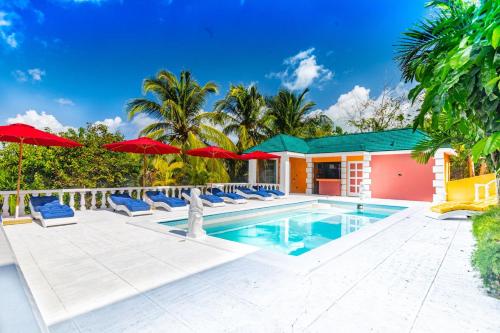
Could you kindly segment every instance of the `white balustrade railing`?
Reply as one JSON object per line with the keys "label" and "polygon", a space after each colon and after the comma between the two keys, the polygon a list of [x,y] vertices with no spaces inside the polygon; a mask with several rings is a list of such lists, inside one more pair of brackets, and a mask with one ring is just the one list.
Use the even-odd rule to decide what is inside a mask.
{"label": "white balustrade railing", "polygon": [[[168,186],[142,187],[101,188],[87,189],[64,189],[42,190],[22,190],[20,193],[20,206],[19,211],[21,216],[29,212],[29,207],[28,200],[33,196],[46,196],[53,195],[58,196],[60,202],[68,205],[75,210],[85,211],[86,210],[106,209],[108,206],[106,198],[110,195],[116,193],[127,193],[132,197],[138,199],[144,199],[145,192],[150,190],[155,191],[160,191],[171,197],[182,198],[181,191],[196,187],[200,189],[202,193],[206,193],[208,187],[215,186],[221,186],[225,192],[234,192],[238,186],[250,187],[255,185],[262,186],[267,189],[279,189],[279,184],[269,184],[259,183],[255,184],[243,183],[219,183],[217,184],[209,184],[205,186],[192,186],[188,185],[182,186]],[[14,207],[16,191],[0,191],[1,216],[6,217],[11,217],[14,213]]]}

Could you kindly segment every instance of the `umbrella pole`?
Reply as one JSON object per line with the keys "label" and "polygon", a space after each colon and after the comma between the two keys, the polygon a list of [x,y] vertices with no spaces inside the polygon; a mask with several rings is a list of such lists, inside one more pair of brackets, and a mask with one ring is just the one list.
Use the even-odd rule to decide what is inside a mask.
{"label": "umbrella pole", "polygon": [[22,168],[23,148],[23,139],[21,139],[19,148],[19,152],[18,173],[17,188],[16,195],[16,199],[15,216],[16,220],[19,216],[20,192],[20,188],[22,173]]}
{"label": "umbrella pole", "polygon": [[143,187],[146,187],[146,179],[147,163],[147,158],[145,153],[143,156],[143,168],[144,166],[143,173]]}

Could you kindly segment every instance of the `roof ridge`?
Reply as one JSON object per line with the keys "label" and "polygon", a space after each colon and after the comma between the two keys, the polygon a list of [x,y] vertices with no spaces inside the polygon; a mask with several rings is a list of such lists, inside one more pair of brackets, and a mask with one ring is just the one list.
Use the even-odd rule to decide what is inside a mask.
{"label": "roof ridge", "polygon": [[[352,133],[343,134],[337,135],[332,135],[320,137],[307,138],[303,140],[307,141],[306,142],[311,140],[328,138],[331,137],[351,136],[358,135],[364,135],[374,133],[378,133],[395,131],[410,130],[414,130],[410,127],[405,127],[407,128],[400,128],[384,130],[366,132]],[[418,131],[422,133],[427,135],[428,134],[418,129],[415,130]]]}

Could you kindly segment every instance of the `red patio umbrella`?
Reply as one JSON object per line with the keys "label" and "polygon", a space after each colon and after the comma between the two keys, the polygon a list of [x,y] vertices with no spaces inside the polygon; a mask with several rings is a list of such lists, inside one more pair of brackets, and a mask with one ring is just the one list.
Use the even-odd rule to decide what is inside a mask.
{"label": "red patio umbrella", "polygon": [[239,158],[243,160],[249,160],[253,159],[262,160],[274,159],[278,159],[281,157],[278,155],[272,154],[260,151],[256,151],[249,153],[240,155]]}
{"label": "red patio umbrella", "polygon": [[[212,158],[225,159],[239,159],[239,155],[233,152],[214,146],[210,146],[206,147],[193,149],[186,151],[186,154],[193,156],[202,157]],[[214,164],[212,164],[212,173],[214,168]]]}
{"label": "red patio umbrella", "polygon": [[147,137],[141,137],[136,139],[113,143],[103,145],[103,147],[109,150],[117,152],[124,152],[140,154],[144,155],[144,164],[143,183],[144,188],[146,181],[146,176],[147,162],[146,155],[172,154],[179,153],[180,149],[176,147],[157,141]]}
{"label": "red patio umbrella", "polygon": [[236,153],[222,149],[222,148],[214,146],[210,146],[206,147],[193,149],[186,151],[186,154],[193,156],[213,158],[228,159],[238,159],[239,157]]}
{"label": "red patio umbrella", "polygon": [[82,146],[80,143],[45,132],[28,125],[19,123],[9,125],[0,126],[0,141],[8,142],[19,143],[19,152],[18,175],[16,198],[16,205],[15,218],[18,218],[19,214],[19,207],[20,189],[22,170],[22,166],[23,144],[46,146],[77,147]]}

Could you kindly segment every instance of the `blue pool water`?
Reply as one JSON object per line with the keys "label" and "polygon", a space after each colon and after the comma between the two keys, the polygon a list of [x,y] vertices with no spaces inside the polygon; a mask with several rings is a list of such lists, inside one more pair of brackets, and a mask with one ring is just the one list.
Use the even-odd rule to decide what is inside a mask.
{"label": "blue pool water", "polygon": [[[314,208],[307,206],[299,208],[291,206],[286,212],[277,212],[272,210],[256,217],[244,216],[250,212],[238,212],[238,216],[233,213],[228,217],[228,213],[205,217],[204,229],[211,236],[255,246],[294,256],[298,256],[313,249],[360,229],[364,226],[374,223],[406,207],[374,205],[364,205],[363,210],[358,210],[356,204],[342,202],[320,201],[322,203],[330,204],[331,208]],[[168,222],[161,222],[167,225],[185,225],[186,220]],[[341,214],[336,208],[342,208]],[[223,217],[224,221],[218,222]]]}

